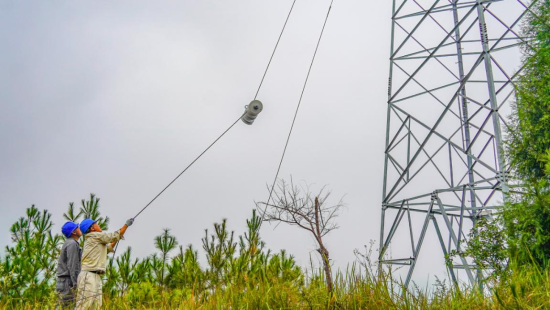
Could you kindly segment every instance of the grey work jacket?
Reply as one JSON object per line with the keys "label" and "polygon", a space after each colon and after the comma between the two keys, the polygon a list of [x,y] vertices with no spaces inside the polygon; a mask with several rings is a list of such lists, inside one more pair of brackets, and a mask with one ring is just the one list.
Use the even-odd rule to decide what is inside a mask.
{"label": "grey work jacket", "polygon": [[58,260],[57,273],[57,277],[68,277],[70,281],[69,282],[70,287],[77,287],[77,279],[79,274],[81,270],[81,260],[82,252],[80,246],[78,242],[72,238],[68,238],[63,245],[61,251],[60,256]]}

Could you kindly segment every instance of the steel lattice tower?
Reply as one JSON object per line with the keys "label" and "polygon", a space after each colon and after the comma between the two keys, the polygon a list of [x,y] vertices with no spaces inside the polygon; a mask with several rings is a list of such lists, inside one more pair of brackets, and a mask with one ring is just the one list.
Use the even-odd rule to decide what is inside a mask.
{"label": "steel lattice tower", "polygon": [[[518,0],[472,0],[468,1],[450,0],[393,0],[387,122],[379,262],[383,264],[403,265],[408,273],[404,284],[408,286],[419,260],[434,260],[435,255],[445,265],[443,257],[451,251],[463,249],[466,239],[476,220],[502,205],[507,196],[507,167],[503,152],[503,133],[510,110],[510,102],[515,99],[514,83],[521,69],[520,45],[528,44],[521,34],[522,19],[529,13],[531,4]],[[474,266],[469,258],[459,255],[446,267],[453,281],[457,282],[459,274],[475,284],[482,272]],[[433,249],[421,248],[429,237],[442,246]]]}

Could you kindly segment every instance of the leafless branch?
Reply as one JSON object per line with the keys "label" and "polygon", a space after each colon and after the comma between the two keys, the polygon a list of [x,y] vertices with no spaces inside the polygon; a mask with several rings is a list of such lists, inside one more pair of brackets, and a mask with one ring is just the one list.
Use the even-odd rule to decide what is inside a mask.
{"label": "leafless branch", "polygon": [[[342,198],[336,205],[330,205],[326,202],[330,196],[331,192],[324,187],[315,195],[311,194],[310,185],[306,185],[296,186],[291,178],[290,184],[281,179],[277,185],[277,189],[270,193],[270,197],[269,201],[256,203],[259,214],[264,221],[282,223],[297,226],[311,233],[316,241],[318,246],[317,252],[321,255],[321,258],[324,268],[328,291],[332,293],[333,288],[330,264],[329,252],[323,242],[323,237],[339,227],[336,222],[339,212],[345,205]],[[272,197],[274,202],[270,203]]]}

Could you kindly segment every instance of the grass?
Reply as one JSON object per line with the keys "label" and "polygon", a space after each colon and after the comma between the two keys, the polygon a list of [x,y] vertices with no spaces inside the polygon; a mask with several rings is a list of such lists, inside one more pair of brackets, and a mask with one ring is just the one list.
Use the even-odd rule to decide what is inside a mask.
{"label": "grass", "polygon": [[[428,291],[413,288],[408,290],[388,277],[373,277],[368,274],[359,273],[353,268],[337,273],[335,277],[335,290],[332,296],[327,293],[322,274],[315,274],[304,285],[295,285],[287,283],[270,282],[266,284],[229,285],[208,291],[198,292],[188,289],[163,290],[150,283],[135,283],[123,296],[111,299],[104,298],[104,309],[465,309],[469,310],[480,309],[550,309],[550,271],[531,267],[512,272],[509,276],[492,283],[484,294],[475,288],[463,287],[459,289],[439,284],[434,290]],[[48,300],[40,302],[29,301],[18,303],[14,300],[0,302],[0,309],[55,309],[55,295]]]}

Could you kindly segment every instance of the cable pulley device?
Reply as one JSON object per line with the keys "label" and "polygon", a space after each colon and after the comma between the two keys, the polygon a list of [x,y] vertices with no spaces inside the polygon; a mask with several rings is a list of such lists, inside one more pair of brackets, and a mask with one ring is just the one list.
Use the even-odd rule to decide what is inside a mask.
{"label": "cable pulley device", "polygon": [[253,100],[249,105],[245,106],[245,112],[241,118],[241,119],[244,123],[251,126],[258,115],[263,109],[263,105],[261,101],[257,100]]}

